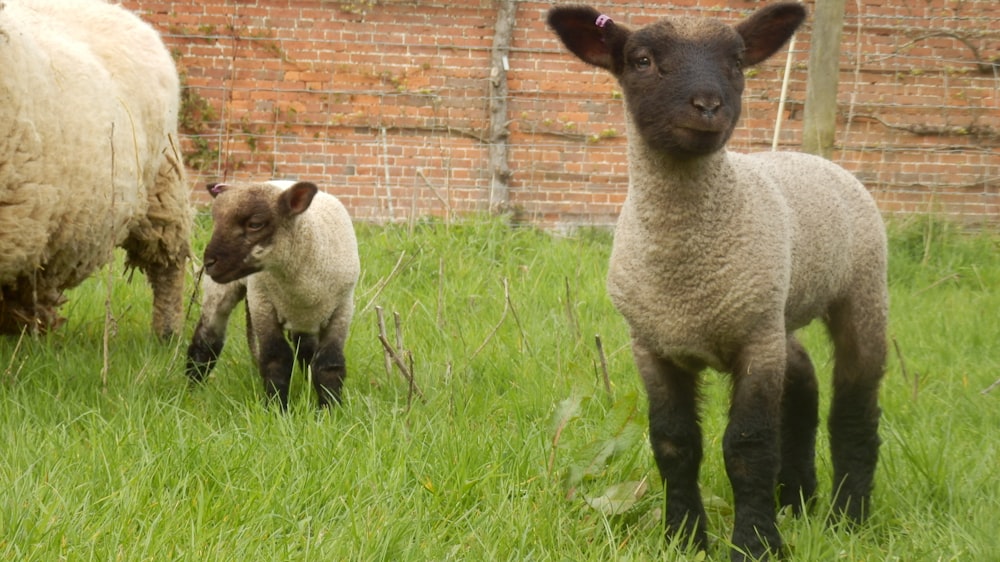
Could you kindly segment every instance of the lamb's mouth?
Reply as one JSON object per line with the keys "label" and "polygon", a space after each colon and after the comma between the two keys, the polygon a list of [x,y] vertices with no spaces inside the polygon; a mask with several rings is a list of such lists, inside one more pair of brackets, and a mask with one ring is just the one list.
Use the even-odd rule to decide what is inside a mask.
{"label": "lamb's mouth", "polygon": [[677,127],[677,131],[681,131],[694,136],[704,136],[721,135],[725,133],[727,129],[725,127],[709,125],[693,125],[689,126],[681,126]]}
{"label": "lamb's mouth", "polygon": [[259,270],[254,268],[224,269],[219,267],[215,264],[205,265],[205,273],[214,281],[219,284],[224,284],[232,282],[247,276]]}
{"label": "lamb's mouth", "polygon": [[728,131],[724,129],[719,129],[704,127],[677,127],[675,131],[678,146],[687,150],[693,153],[707,153],[712,152],[720,148],[728,139]]}

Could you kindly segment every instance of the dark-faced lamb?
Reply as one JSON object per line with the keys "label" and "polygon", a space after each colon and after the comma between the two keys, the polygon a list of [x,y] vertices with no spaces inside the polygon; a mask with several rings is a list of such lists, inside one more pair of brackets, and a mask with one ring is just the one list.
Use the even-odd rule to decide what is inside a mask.
{"label": "dark-faced lamb", "polygon": [[180,98],[179,78],[173,61],[157,32],[123,7],[100,0],[21,0],[0,2],[0,333],[43,332],[62,323],[58,313],[65,290],[75,287],[113,259],[115,246],[126,249],[127,265],[143,270],[153,290],[152,326],[155,333],[164,339],[180,331],[185,265],[190,253],[189,242],[192,214],[177,133]]}
{"label": "dark-faced lamb", "polygon": [[549,12],[548,22],[568,49],[585,62],[610,71],[622,88],[626,110],[629,165],[629,190],[616,227],[608,280],[609,296],[630,327],[634,357],[649,397],[649,439],[666,491],[666,532],[706,547],[706,516],[697,481],[703,445],[697,404],[700,372],[707,367],[730,374],[732,388],[728,425],[723,436],[724,463],[733,489],[735,512],[732,559],[759,558],[783,549],[776,523],[776,501],[799,512],[812,500],[816,489],[814,452],[818,413],[818,387],[813,364],[793,333],[818,317],[826,324],[835,348],[832,403],[828,421],[833,467],[833,511],[857,522],[867,515],[880,442],[878,392],[884,369],[887,319],[886,240],[883,221],[869,193],[849,172],[819,157],[789,152],[738,154],[724,149],[740,115],[745,68],[764,61],[782,47],[806,16],[799,3],[780,3],[761,8],[733,28],[713,19],[672,18],[633,30],[588,7],[556,7]]}
{"label": "dark-faced lamb", "polygon": [[269,400],[277,399],[282,409],[287,409],[290,379],[296,359],[303,368],[308,365],[320,408],[340,401],[346,366],[344,348],[354,309],[353,294],[360,270],[357,242],[349,213],[336,197],[322,192],[310,182],[268,182],[245,184],[212,184],[208,188],[212,198],[213,232],[204,254],[203,302],[200,318],[187,353],[187,376],[199,382],[211,371],[222,351],[229,317],[236,305],[245,298],[247,306],[247,338]]}

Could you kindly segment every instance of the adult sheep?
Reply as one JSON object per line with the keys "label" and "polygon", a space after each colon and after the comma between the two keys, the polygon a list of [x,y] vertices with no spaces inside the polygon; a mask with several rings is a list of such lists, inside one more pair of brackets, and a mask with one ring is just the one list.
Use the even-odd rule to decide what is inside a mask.
{"label": "adult sheep", "polygon": [[857,521],[867,515],[879,443],[878,389],[885,368],[887,307],[885,230],[880,214],[866,189],[847,171],[818,157],[794,153],[735,154],[723,148],[739,119],[744,68],[762,62],[780,49],[806,16],[799,3],[779,3],[760,9],[734,27],[710,19],[674,18],[632,30],[585,6],[552,8],[547,20],[568,49],[585,62],[609,71],[622,86],[627,114],[629,188],[615,232],[608,282],[610,297],[630,326],[634,356],[649,397],[649,427],[652,449],[666,489],[666,531],[706,547],[706,516],[697,481],[703,447],[697,407],[699,374],[706,367],[731,374],[732,391],[728,425],[723,438],[724,463],[733,489],[735,509],[732,559],[760,558],[783,548],[776,524],[775,488],[779,486],[779,502],[800,511],[816,492],[814,451],[818,412],[817,382],[810,359],[793,332],[819,317],[826,323],[835,347],[832,406],[829,419],[835,511]]}
{"label": "adult sheep", "polygon": [[[243,184],[213,184],[207,187],[212,197],[213,234],[205,250],[202,312],[187,353],[187,375],[194,381],[200,381],[211,371],[223,349],[229,317],[236,305],[245,298],[247,307],[247,338],[269,399],[277,399],[282,410],[287,409],[289,384],[296,357],[301,365],[309,365],[320,408],[339,402],[347,365],[343,351],[354,309],[353,294],[360,272],[357,243],[350,215],[336,197],[319,191],[315,184],[307,182],[266,182]],[[290,333],[294,350],[284,337]]]}
{"label": "adult sheep", "polygon": [[153,290],[153,329],[158,336],[169,337],[180,328],[185,260],[189,254],[191,211],[176,135],[180,85],[175,67],[157,32],[128,11],[98,0],[17,0],[0,3],[0,283],[0,332],[44,331],[60,324],[57,312],[65,290],[75,286],[112,259],[114,246],[127,251],[127,265],[143,270]]}

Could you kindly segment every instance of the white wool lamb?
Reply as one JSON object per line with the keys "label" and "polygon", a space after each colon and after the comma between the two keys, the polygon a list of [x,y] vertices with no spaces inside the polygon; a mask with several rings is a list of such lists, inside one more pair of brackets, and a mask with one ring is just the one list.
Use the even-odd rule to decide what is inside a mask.
{"label": "white wool lamb", "polygon": [[733,387],[729,420],[723,441],[725,465],[734,491],[735,517],[732,559],[763,557],[780,551],[783,543],[776,527],[775,488],[779,486],[779,501],[799,512],[816,493],[814,453],[818,413],[817,381],[810,359],[793,332],[819,317],[827,326],[835,347],[832,405],[829,420],[836,512],[858,521],[867,515],[879,443],[878,391],[885,364],[887,315],[886,238],[880,214],[866,189],[848,172],[819,157],[794,153],[735,154],[723,148],[739,118],[744,79],[742,69],[765,60],[782,46],[806,17],[799,3],[779,3],[761,9],[734,27],[710,19],[672,18],[633,31],[586,6],[551,9],[548,22],[569,50],[585,62],[610,71],[622,87],[627,113],[629,188],[615,233],[608,283],[611,299],[630,325],[635,359],[649,396],[650,443],[666,490],[666,531],[685,537],[700,549],[707,544],[706,517],[697,482],[703,447],[697,407],[699,374],[706,366],[730,374]]}
{"label": "white wool lamb", "polygon": [[[350,216],[339,200],[307,182],[269,182],[237,185],[217,184],[208,186],[212,197],[213,233],[205,252],[202,314],[188,350],[187,373],[193,381],[201,381],[213,367],[223,348],[229,316],[240,300],[246,299],[248,340],[269,398],[277,398],[282,408],[287,408],[289,384],[295,358],[310,368],[320,407],[339,402],[347,367],[343,351],[353,313],[353,291],[361,272],[357,244]],[[286,331],[295,345],[294,351],[285,338]]]}
{"label": "white wool lamb", "polygon": [[144,271],[154,292],[153,330],[161,337],[168,337],[180,328],[185,260],[189,254],[191,211],[176,134],[179,103],[179,82],[174,63],[156,31],[121,7],[97,0],[10,0],[0,3],[0,321],[0,332],[41,331],[57,326],[63,290],[74,287],[111,259],[114,246],[126,249],[128,265]]}

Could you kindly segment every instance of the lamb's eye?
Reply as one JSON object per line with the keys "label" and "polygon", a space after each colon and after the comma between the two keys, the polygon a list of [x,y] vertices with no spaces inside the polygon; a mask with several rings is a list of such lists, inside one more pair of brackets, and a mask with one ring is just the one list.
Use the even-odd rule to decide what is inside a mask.
{"label": "lamb's eye", "polygon": [[637,70],[645,70],[651,67],[652,63],[650,57],[643,56],[636,59],[634,65]]}
{"label": "lamb's eye", "polygon": [[258,231],[262,229],[267,225],[266,221],[259,219],[249,219],[246,223],[247,230],[252,231]]}

